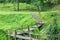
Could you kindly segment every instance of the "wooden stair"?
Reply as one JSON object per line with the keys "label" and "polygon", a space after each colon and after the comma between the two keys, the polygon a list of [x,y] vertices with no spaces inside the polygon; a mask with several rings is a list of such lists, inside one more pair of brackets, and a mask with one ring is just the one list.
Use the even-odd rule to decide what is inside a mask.
{"label": "wooden stair", "polygon": [[[41,24],[37,24],[37,25],[32,26],[32,28],[30,28],[30,32],[31,31],[41,26]],[[18,34],[22,34],[28,32],[28,29],[26,29],[24,30],[16,33]]]}
{"label": "wooden stair", "polygon": [[32,13],[32,17],[37,21],[37,24],[33,26],[31,27],[33,28],[26,29],[22,31],[16,32],[16,34],[8,34],[6,35],[11,36],[16,38],[20,38],[26,40],[39,40],[37,39],[25,36],[19,35],[22,34],[30,32],[28,31],[33,31],[35,29],[40,27],[43,23],[38,17],[37,15],[33,14]]}
{"label": "wooden stair", "polygon": [[[25,29],[25,30],[18,32],[16,32],[16,37],[15,34],[6,34],[9,36],[19,38],[27,40],[39,40],[34,38],[33,38],[20,35],[21,34],[28,33],[28,29]],[[41,24],[37,24],[37,25],[32,26],[32,28],[30,28],[30,32],[31,31],[41,26]]]}
{"label": "wooden stair", "polygon": [[[28,40],[39,40],[34,38],[24,36],[18,35],[17,36],[16,34],[16,38]],[[14,37],[15,37],[15,35],[13,34],[10,35],[11,34],[8,34],[9,36]]]}

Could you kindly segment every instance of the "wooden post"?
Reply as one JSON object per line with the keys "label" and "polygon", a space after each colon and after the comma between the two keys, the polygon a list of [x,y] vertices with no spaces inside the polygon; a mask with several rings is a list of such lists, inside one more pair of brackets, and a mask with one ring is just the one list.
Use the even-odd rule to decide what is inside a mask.
{"label": "wooden post", "polygon": [[8,40],[8,30],[6,30],[5,34],[6,32],[6,40]]}
{"label": "wooden post", "polygon": [[17,0],[17,11],[19,11],[19,0]]}
{"label": "wooden post", "polygon": [[13,5],[14,9],[13,7],[14,11],[16,11],[16,0],[14,0]]}
{"label": "wooden post", "polygon": [[16,40],[16,34],[17,34],[16,30],[14,30],[15,32],[14,36],[14,40]]}
{"label": "wooden post", "polygon": [[33,40],[31,38],[30,31],[30,27],[28,27],[28,37],[30,37],[29,40]]}

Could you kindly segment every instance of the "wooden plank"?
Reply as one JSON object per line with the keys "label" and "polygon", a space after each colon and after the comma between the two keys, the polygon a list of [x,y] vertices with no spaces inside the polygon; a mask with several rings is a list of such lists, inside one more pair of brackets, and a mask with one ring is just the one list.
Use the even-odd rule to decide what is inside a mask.
{"label": "wooden plank", "polygon": [[14,40],[18,40],[16,38],[16,32],[17,34],[16,29],[14,35]]}
{"label": "wooden plank", "polygon": [[[16,38],[19,38],[29,40],[37,40],[39,39],[30,38],[32,37],[27,37],[19,35],[16,35]],[[7,34],[10,36],[14,37],[14,34]]]}
{"label": "wooden plank", "polygon": [[53,37],[60,37],[60,35],[58,34],[39,34],[31,33],[30,34],[35,35],[39,36],[37,35],[42,36]]}
{"label": "wooden plank", "polygon": [[[30,28],[30,31],[35,30],[33,29],[37,28],[41,26],[41,24],[37,24],[37,25],[32,26],[32,28]],[[28,29],[26,29],[24,30],[16,33],[19,34],[20,34],[28,32]]]}

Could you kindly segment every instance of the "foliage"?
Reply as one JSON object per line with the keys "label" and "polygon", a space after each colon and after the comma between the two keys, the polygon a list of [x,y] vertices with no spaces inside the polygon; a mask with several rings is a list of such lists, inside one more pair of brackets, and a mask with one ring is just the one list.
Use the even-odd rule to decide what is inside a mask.
{"label": "foliage", "polygon": [[[20,6],[19,9],[20,11],[25,11],[25,10],[37,10],[37,7],[33,5],[27,4],[26,3],[19,3],[19,5]],[[15,7],[15,5],[12,4],[12,3],[9,3],[4,5],[4,4],[0,4],[1,6],[0,6],[0,11],[14,11],[16,7]],[[10,4],[8,5],[8,4]],[[14,8],[15,7],[15,8]]]}
{"label": "foliage", "polygon": [[[24,25],[23,26],[25,30],[31,23],[32,25],[31,26],[36,23],[34,21],[31,16],[27,14],[23,15],[24,14],[18,14],[14,15],[16,14],[12,14],[10,15],[0,15],[0,20],[1,24],[0,22],[1,27],[0,25],[1,28],[0,29],[5,29],[3,30],[14,28],[12,29],[17,28],[21,28],[20,25]],[[28,18],[28,16],[29,16],[29,17]],[[33,21],[32,22],[32,20],[33,20]],[[28,23],[29,23],[29,24],[28,25]],[[6,29],[6,27],[7,27],[7,28]],[[34,22],[34,23],[33,23],[33,22]]]}
{"label": "foliage", "polygon": [[[0,29],[0,40],[7,40],[7,37],[5,31],[4,31]],[[8,39],[9,40],[11,40],[9,36]]]}
{"label": "foliage", "polygon": [[[31,17],[30,13],[32,13],[32,12],[25,12],[24,13],[23,12],[20,14],[18,12],[9,12],[9,13],[8,12],[4,12],[4,15],[3,12],[0,12],[0,29],[2,29],[2,30],[12,29],[13,30],[13,29],[22,30],[22,27],[23,29],[26,29],[29,25],[30,27],[36,23],[36,21]],[[53,28],[55,30],[54,28],[57,28],[55,27],[56,25],[52,23],[54,21],[50,19],[53,19],[53,18],[51,18],[52,13],[55,13],[55,12],[41,12],[41,14],[38,14],[40,18],[42,19],[45,23],[44,23],[44,26],[41,31],[44,32],[46,30],[42,31],[45,28],[46,29],[46,27],[49,23],[52,23],[52,25],[55,25]],[[59,22],[60,22],[60,16],[59,17],[57,17],[57,20],[58,20],[58,24],[60,28],[60,23]],[[34,33],[39,33],[40,31],[37,29],[33,31]],[[33,13],[38,13],[38,12],[33,12]],[[21,25],[24,25],[21,27]],[[4,35],[2,32],[1,35],[3,34]],[[7,14],[6,14],[7,13]],[[2,37],[2,36],[1,36]],[[3,38],[4,38],[4,37]]]}
{"label": "foliage", "polygon": [[[48,26],[46,30],[46,34],[49,34],[54,35],[59,34],[59,30],[58,26],[56,22],[57,21],[56,18],[56,14],[52,15],[53,19],[53,23]],[[51,37],[53,40],[57,40],[56,39],[55,37],[52,38],[51,36],[47,38],[49,38],[49,40],[51,40]]]}
{"label": "foliage", "polygon": [[40,6],[40,1],[38,0],[31,0],[31,3],[36,6]]}

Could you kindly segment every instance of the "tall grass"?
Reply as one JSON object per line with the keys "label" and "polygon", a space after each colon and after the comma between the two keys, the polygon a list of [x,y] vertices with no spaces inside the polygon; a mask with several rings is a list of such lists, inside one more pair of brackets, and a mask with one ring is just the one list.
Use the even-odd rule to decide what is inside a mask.
{"label": "tall grass", "polygon": [[[14,29],[21,30],[21,29],[27,29],[29,26],[32,27],[32,25],[34,25],[36,22],[31,16],[30,14],[5,14],[3,15],[3,14],[0,14],[0,29],[4,31],[8,29],[11,29],[14,30]],[[57,13],[57,12],[41,12],[40,14],[38,14],[39,17],[41,20],[44,21],[44,23],[41,30],[39,31],[37,27],[35,30],[33,31],[34,33],[44,33],[47,26],[54,21],[53,21],[51,16],[53,13]],[[57,23],[60,29],[60,16],[57,16]],[[5,33],[2,32],[2,33],[0,31],[1,34],[0,37],[2,37],[1,35],[5,35]],[[3,39],[7,37],[3,37]],[[2,38],[1,38],[2,39]]]}

